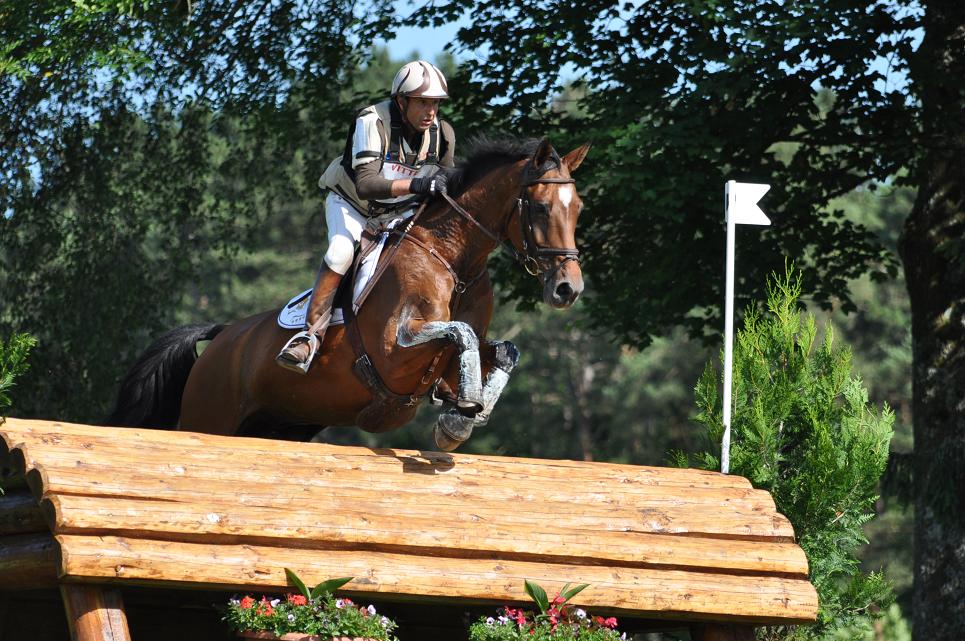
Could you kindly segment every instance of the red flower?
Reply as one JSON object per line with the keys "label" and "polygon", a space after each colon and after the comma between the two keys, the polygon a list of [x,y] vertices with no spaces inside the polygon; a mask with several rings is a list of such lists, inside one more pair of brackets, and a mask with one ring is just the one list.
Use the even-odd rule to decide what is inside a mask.
{"label": "red flower", "polygon": [[343,601],[345,605],[346,606],[350,606],[355,604],[348,598],[344,598]]}
{"label": "red flower", "polygon": [[516,621],[518,625],[522,627],[526,624],[526,619],[523,611],[521,610],[516,613]]}
{"label": "red flower", "polygon": [[603,617],[599,616],[594,616],[593,619],[594,623],[598,625],[604,625],[604,621]]}
{"label": "red flower", "polygon": [[240,600],[239,607],[242,609],[249,609],[253,607],[255,603],[254,599],[250,596],[246,596]]}
{"label": "red flower", "polygon": [[307,600],[305,596],[300,594],[288,594],[287,597],[288,602],[296,606],[302,606],[307,605]]}
{"label": "red flower", "polygon": [[263,616],[271,616],[273,613],[273,607],[265,595],[260,602],[260,607],[258,613]]}
{"label": "red flower", "polygon": [[561,595],[557,595],[553,600],[552,603],[555,605],[559,605],[564,603],[565,601]]}

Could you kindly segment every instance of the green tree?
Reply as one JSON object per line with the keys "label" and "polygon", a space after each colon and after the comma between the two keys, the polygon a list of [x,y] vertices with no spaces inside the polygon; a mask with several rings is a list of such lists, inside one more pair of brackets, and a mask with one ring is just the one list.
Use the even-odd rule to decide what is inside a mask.
{"label": "green tree", "polygon": [[[870,404],[862,381],[851,374],[851,349],[835,347],[830,325],[825,328],[823,340],[819,340],[814,315],[801,315],[798,305],[801,292],[801,278],[790,273],[769,283],[767,313],[749,310],[734,347],[731,472],[749,478],[756,487],[770,491],[780,512],[788,517],[808,558],[811,580],[818,592],[820,607],[818,624],[789,630],[768,630],[762,635],[767,638],[820,639],[837,630],[857,623],[890,603],[890,590],[881,573],[860,573],[856,549],[867,542],[861,529],[874,515],[876,488],[887,461],[894,417],[887,405],[879,412]],[[697,385],[698,421],[704,426],[713,448],[698,457],[702,468],[720,469],[719,448],[723,430],[718,372],[709,364]]]}
{"label": "green tree", "polygon": [[[0,426],[3,422],[5,414],[12,404],[10,393],[11,388],[15,385],[15,381],[18,376],[28,369],[27,357],[35,342],[34,338],[26,334],[14,334],[6,343],[0,339]],[[4,492],[4,483],[7,472],[6,468],[0,467],[0,497]]]}
{"label": "green tree", "polygon": [[355,107],[356,95],[348,89],[370,42],[370,31],[360,32],[359,15],[376,18],[382,9],[345,2],[251,3],[136,3],[105,0],[81,4],[55,1],[4,5],[0,18],[4,46],[0,51],[0,177],[0,288],[0,332],[30,331],[39,339],[32,370],[21,382],[29,391],[17,406],[21,413],[95,422],[104,415],[118,378],[152,335],[173,324],[179,302],[187,296],[201,306],[206,261],[232,256],[240,246],[257,246],[268,219],[275,221],[274,233],[317,243],[319,237],[291,227],[287,211],[317,197],[315,183],[321,167],[344,141],[344,122]]}
{"label": "green tree", "polygon": [[12,405],[12,400],[10,396],[10,390],[14,387],[16,378],[28,369],[27,356],[36,343],[34,338],[26,334],[14,334],[6,343],[0,339],[0,418]]}

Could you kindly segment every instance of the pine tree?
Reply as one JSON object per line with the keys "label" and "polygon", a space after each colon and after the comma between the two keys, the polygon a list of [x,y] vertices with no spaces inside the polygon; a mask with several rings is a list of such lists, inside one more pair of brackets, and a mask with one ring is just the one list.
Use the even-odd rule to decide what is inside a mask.
{"label": "pine tree", "polygon": [[[850,348],[835,346],[832,326],[827,325],[819,342],[814,316],[800,312],[801,277],[790,268],[783,278],[776,275],[768,282],[767,311],[748,310],[742,331],[738,333],[734,352],[731,472],[748,478],[756,488],[770,491],[780,512],[789,518],[810,564],[810,579],[818,591],[820,608],[817,625],[761,630],[767,639],[827,639],[834,631],[872,617],[892,602],[891,589],[881,573],[861,573],[855,551],[867,542],[861,527],[873,517],[877,485],[886,465],[894,415],[886,404],[880,411],[869,404],[867,391],[858,377],[852,374]],[[719,470],[719,446],[723,432],[721,399],[718,394],[720,375],[709,362],[696,387],[698,418],[713,444],[710,451],[698,455],[700,467]],[[678,463],[685,463],[687,456],[677,455]]]}

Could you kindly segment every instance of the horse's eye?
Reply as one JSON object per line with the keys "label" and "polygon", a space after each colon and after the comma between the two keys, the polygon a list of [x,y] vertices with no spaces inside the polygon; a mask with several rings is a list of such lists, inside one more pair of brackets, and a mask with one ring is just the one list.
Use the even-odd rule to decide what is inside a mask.
{"label": "horse's eye", "polygon": [[548,218],[549,214],[549,204],[541,201],[534,201],[533,204],[533,214],[538,217],[542,219]]}

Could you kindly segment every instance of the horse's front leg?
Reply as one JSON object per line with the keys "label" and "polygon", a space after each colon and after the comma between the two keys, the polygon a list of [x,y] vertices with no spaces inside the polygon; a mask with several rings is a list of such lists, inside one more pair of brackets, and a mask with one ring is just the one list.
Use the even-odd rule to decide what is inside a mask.
{"label": "horse's front leg", "polygon": [[455,344],[459,357],[459,385],[456,403],[460,410],[468,414],[475,414],[483,410],[483,395],[478,336],[469,324],[459,321],[427,321],[412,319],[404,319],[398,324],[397,343],[403,347],[410,347],[438,339],[449,340]]}
{"label": "horse's front leg", "polygon": [[470,437],[474,427],[487,424],[491,413],[509,379],[511,373],[519,360],[519,353],[514,344],[508,341],[494,342],[487,341],[482,345],[483,364],[487,371],[482,391],[483,409],[473,417],[465,416],[457,410],[452,409],[444,411],[440,414],[434,433],[436,445],[445,451],[453,451]]}

